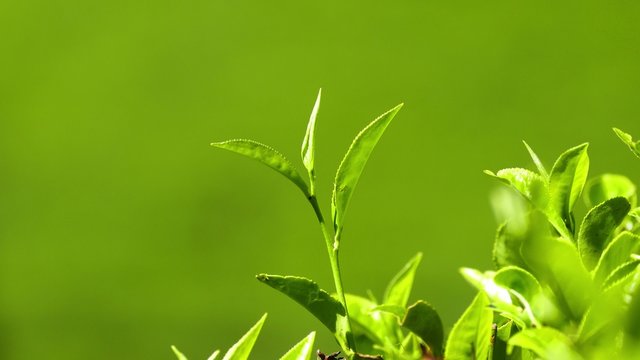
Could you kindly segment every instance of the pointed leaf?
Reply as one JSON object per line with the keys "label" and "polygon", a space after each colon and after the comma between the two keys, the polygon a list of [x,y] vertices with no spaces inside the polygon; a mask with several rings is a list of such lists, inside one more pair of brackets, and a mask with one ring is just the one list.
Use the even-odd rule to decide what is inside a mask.
{"label": "pointed leaf", "polygon": [[589,166],[589,160],[587,152],[588,144],[586,143],[565,151],[556,161],[552,169],[549,180],[550,202],[550,211],[556,214],[562,219],[569,230],[574,231],[573,227],[572,210],[583,189],[588,174]]}
{"label": "pointed leaf", "polygon": [[534,308],[538,309],[538,305],[544,301],[544,297],[542,289],[536,278],[528,272],[518,267],[511,266],[500,269],[495,275],[493,280],[498,285],[503,287],[516,296],[523,307],[532,324],[539,327],[539,322],[534,312]]}
{"label": "pointed leaf", "polygon": [[317,96],[307,127],[305,136],[303,142],[301,151],[301,155],[303,163],[309,174],[313,174],[315,170],[314,162],[315,158],[315,137],[316,119],[320,104],[321,96],[321,89],[320,89]]}
{"label": "pointed leaf", "polygon": [[634,141],[631,135],[619,129],[615,128],[613,128],[613,129],[616,134],[629,148],[636,156],[640,158],[640,146],[639,142]]}
{"label": "pointed leaf", "polygon": [[256,277],[260,281],[281,292],[286,295],[309,311],[313,315],[332,332],[341,346],[345,349],[351,348],[347,345],[346,320],[346,313],[342,304],[328,293],[319,288],[318,284],[311,280],[303,277],[260,274]]}
{"label": "pointed leaf", "polygon": [[216,360],[220,353],[220,350],[217,350],[215,351],[209,356],[207,360]]}
{"label": "pointed leaf", "polygon": [[444,336],[443,325],[439,315],[431,305],[421,300],[412,305],[408,308],[405,316],[402,322],[402,326],[418,336],[423,342],[427,344],[436,358],[440,358],[443,353],[443,346]]}
{"label": "pointed leaf", "polygon": [[[356,338],[363,336],[369,339],[373,344],[377,344],[383,347],[386,343],[391,344],[396,337],[397,330],[399,326],[396,321],[387,321],[389,317],[382,313],[382,311],[377,309],[378,305],[370,300],[353,294],[346,294],[347,303],[349,310],[349,314],[353,328],[354,334]],[[357,349],[362,350],[360,346]]]}
{"label": "pointed leaf", "polygon": [[395,275],[388,285],[384,295],[383,302],[384,305],[397,305],[403,308],[406,307],[413,285],[416,270],[422,259],[422,253],[418,253],[401,269],[399,273]]}
{"label": "pointed leaf", "polygon": [[524,144],[531,158],[534,163],[540,174],[544,179],[548,179],[549,175],[541,161],[537,155],[529,145],[523,139],[523,144]]}
{"label": "pointed leaf", "polygon": [[513,229],[514,220],[511,220],[500,226],[497,231],[493,249],[493,259],[494,263],[498,269],[507,266],[517,266],[523,268],[527,267],[521,255],[520,250],[523,240],[529,234],[519,231],[523,229]]}
{"label": "pointed leaf", "polygon": [[445,359],[450,360],[487,359],[491,340],[492,329],[493,313],[489,307],[489,301],[484,293],[479,293],[454,326],[449,336],[445,351]]}
{"label": "pointed leaf", "polygon": [[293,166],[283,155],[274,149],[268,146],[252,140],[238,139],[221,142],[215,142],[210,145],[216,147],[240,154],[258,161],[282,174],[295,184],[307,196],[309,195],[306,183]]}
{"label": "pointed leaf", "polygon": [[594,268],[615,230],[621,223],[628,213],[631,207],[627,199],[622,197],[618,197],[606,201],[591,209],[585,217],[581,226],[578,238],[578,247],[583,261],[586,267],[590,270]]}
{"label": "pointed leaf", "polygon": [[519,332],[510,338],[508,344],[510,348],[516,346],[533,351],[535,353],[543,359],[556,359],[571,360],[582,359],[571,347],[571,341],[568,337],[558,330],[548,327],[541,327],[543,328],[527,329]]}
{"label": "pointed leaf", "polygon": [[608,244],[601,257],[594,271],[594,281],[599,284],[602,284],[613,272],[617,268],[621,265],[628,262],[632,253],[640,248],[640,237],[632,233],[626,231],[621,233]]}
{"label": "pointed leaf", "polygon": [[268,314],[264,314],[258,322],[237,342],[230,348],[224,356],[222,360],[247,360],[250,354],[259,335]]}
{"label": "pointed leaf", "polygon": [[176,356],[178,360],[188,360],[186,356],[179,351],[176,347],[172,345],[171,348],[174,353]]}
{"label": "pointed leaf", "polygon": [[634,207],[637,201],[636,198],[636,187],[630,179],[623,175],[611,174],[604,174],[589,180],[585,186],[585,189],[583,198],[586,205],[589,209],[607,200],[617,197],[625,197]]}
{"label": "pointed leaf", "polygon": [[316,333],[314,331],[298,343],[291,348],[287,353],[280,358],[280,360],[310,360],[313,353],[314,342]]}
{"label": "pointed leaf", "polygon": [[545,179],[541,176],[527,169],[521,168],[508,168],[500,170],[495,174],[485,169],[485,173],[489,175],[497,178],[506,184],[511,186],[532,203],[537,208],[542,209],[546,208],[548,201],[548,189]]}
{"label": "pointed leaf", "polygon": [[383,114],[368,125],[356,136],[337,170],[332,197],[332,214],[335,232],[340,233],[343,225],[343,220],[352,195],[364,168],[374,148],[388,126],[402,106],[401,104]]}

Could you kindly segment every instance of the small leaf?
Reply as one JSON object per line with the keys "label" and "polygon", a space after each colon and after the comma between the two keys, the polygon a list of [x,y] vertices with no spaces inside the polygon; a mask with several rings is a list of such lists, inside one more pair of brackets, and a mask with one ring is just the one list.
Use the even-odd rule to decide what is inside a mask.
{"label": "small leaf", "polygon": [[589,209],[607,200],[617,197],[625,197],[634,207],[637,201],[636,198],[636,187],[630,179],[623,175],[611,174],[604,174],[589,180],[585,186],[585,189],[583,198],[586,205]]}
{"label": "small leaf", "polygon": [[341,303],[325,291],[319,288],[318,284],[313,281],[303,277],[260,274],[256,277],[260,281],[281,292],[286,295],[309,311],[313,315],[332,332],[341,346],[345,349],[349,349],[347,341],[345,309]]}
{"label": "small leaf", "polygon": [[352,195],[364,168],[374,148],[388,126],[402,106],[401,104],[383,114],[368,125],[356,136],[337,170],[332,197],[332,213],[334,229],[338,235],[341,231],[344,217]]}
{"label": "small leaf", "polygon": [[[378,305],[370,300],[353,294],[346,294],[347,303],[355,337],[364,336],[369,339],[372,343],[382,346],[386,344],[391,345],[396,337],[397,330],[399,326],[396,321],[386,321],[388,317],[383,314],[377,309]],[[362,350],[360,346],[357,349]],[[392,326],[390,329],[388,324]]]}
{"label": "small leaf", "polygon": [[215,350],[208,358],[207,360],[216,360],[219,354],[220,354],[220,350]]}
{"label": "small leaf", "polygon": [[413,285],[416,270],[420,263],[422,258],[422,253],[418,253],[401,269],[399,273],[395,275],[388,285],[383,298],[383,304],[388,305],[397,305],[403,308],[406,307]]}
{"label": "small leaf", "polygon": [[303,179],[288,160],[282,154],[270,147],[252,140],[238,139],[221,142],[215,142],[210,145],[216,147],[240,154],[258,161],[282,174],[295,184],[307,196],[309,196],[308,187]]}
{"label": "small leaf", "polygon": [[445,359],[450,360],[487,359],[491,340],[492,329],[493,313],[489,307],[489,301],[484,293],[479,293],[454,326],[449,336],[445,351]]}
{"label": "small leaf", "polygon": [[540,174],[544,179],[548,179],[549,175],[541,161],[537,155],[529,145],[523,139],[523,144],[524,144],[531,158],[534,163]]}
{"label": "small leaf", "polygon": [[416,335],[427,344],[436,358],[440,358],[443,353],[443,346],[444,334],[442,322],[436,310],[429,304],[423,301],[419,301],[409,307],[402,322],[402,326]]}
{"label": "small leaf", "polygon": [[504,288],[509,290],[510,293],[514,294],[521,303],[532,324],[539,326],[539,323],[535,315],[533,310],[536,306],[544,297],[542,289],[538,281],[529,272],[517,267],[511,266],[500,269],[495,275],[493,279],[496,284]]}
{"label": "small leaf", "polygon": [[616,134],[629,148],[636,156],[640,158],[640,147],[639,142],[635,142],[630,134],[626,133],[619,129],[615,128],[613,128],[613,129]]}
{"label": "small leaf", "polygon": [[540,327],[542,328],[528,329],[520,331],[509,339],[508,344],[510,348],[516,346],[533,351],[535,353],[543,359],[560,359],[567,360],[582,359],[571,347],[571,340],[561,332],[553,328],[547,327]]}
{"label": "small leaf", "polygon": [[316,333],[314,331],[298,343],[291,348],[287,353],[280,358],[280,360],[308,360],[312,357]]}
{"label": "small leaf", "polygon": [[580,196],[588,175],[589,165],[589,158],[587,152],[588,144],[586,143],[565,151],[556,161],[552,169],[549,180],[550,202],[550,211],[558,215],[564,222],[568,229],[572,232],[574,229],[572,215],[573,208],[577,200]]}
{"label": "small leaf", "polygon": [[301,150],[301,155],[303,163],[310,175],[314,174],[315,168],[314,162],[315,158],[315,137],[316,119],[320,104],[321,96],[321,89],[320,89],[317,96],[307,127]]}
{"label": "small leaf", "polygon": [[548,201],[548,191],[545,179],[539,175],[529,170],[522,168],[507,168],[499,170],[495,175],[491,171],[485,170],[485,173],[489,175],[497,178],[506,184],[511,186],[515,189],[527,199],[533,203],[536,208],[544,209],[547,205]]}
{"label": "small leaf", "polygon": [[594,281],[599,284],[602,284],[613,272],[617,268],[621,265],[628,262],[631,254],[640,247],[640,237],[632,233],[626,231],[621,233],[610,242],[602,254],[594,271]]}
{"label": "small leaf", "polygon": [[627,199],[622,197],[618,197],[606,201],[591,209],[585,217],[581,226],[578,238],[578,247],[583,261],[586,267],[590,270],[595,267],[603,251],[607,245],[616,228],[620,225],[631,208]]}
{"label": "small leaf", "polygon": [[172,345],[171,348],[174,353],[178,359],[179,360],[188,360],[186,356],[179,351],[176,347]]}
{"label": "small leaf", "polygon": [[246,360],[249,356],[259,335],[268,314],[264,314],[258,322],[237,342],[227,351],[222,360]]}

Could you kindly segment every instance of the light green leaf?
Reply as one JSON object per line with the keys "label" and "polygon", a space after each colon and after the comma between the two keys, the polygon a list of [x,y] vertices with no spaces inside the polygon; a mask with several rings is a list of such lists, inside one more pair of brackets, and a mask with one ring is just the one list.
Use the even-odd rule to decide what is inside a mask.
{"label": "light green leaf", "polygon": [[509,339],[508,344],[511,349],[516,346],[533,351],[535,353],[543,359],[554,359],[573,360],[582,359],[572,348],[571,340],[561,332],[553,328],[546,327],[531,329],[526,329],[517,333]]}
{"label": "light green leaf", "polygon": [[624,330],[626,338],[626,346],[628,347],[633,343],[639,351],[640,339],[640,322],[637,320],[640,319],[640,268],[637,268],[634,276],[634,282],[630,287],[630,301],[628,310],[625,317],[626,322]]}
{"label": "light green leaf", "polygon": [[179,360],[188,360],[186,356],[182,353],[174,346],[172,344],[171,348],[174,353],[178,359]]}
{"label": "light green leaf", "polygon": [[259,335],[268,314],[264,314],[258,322],[237,342],[227,351],[222,360],[246,360],[249,356]]}
{"label": "light green leaf", "polygon": [[578,331],[577,342],[582,345],[597,345],[603,342],[615,342],[615,338],[618,334],[624,314],[625,309],[624,302],[625,282],[620,281],[605,290],[596,297],[580,323]]}
{"label": "light green leaf", "polygon": [[314,331],[298,343],[291,348],[287,353],[280,358],[280,360],[310,360],[313,353],[313,350],[315,339],[316,332]]}
{"label": "light green leaf", "polygon": [[286,295],[309,311],[313,315],[332,332],[341,346],[345,349],[350,349],[347,342],[345,309],[341,303],[325,291],[319,288],[318,284],[313,281],[303,277],[260,274],[256,277],[260,281],[281,292]]}
{"label": "light green leaf", "polygon": [[[315,168],[315,137],[316,119],[320,104],[321,96],[321,89],[320,89],[317,96],[307,127],[301,150],[301,155],[303,163],[310,175],[310,178],[314,176]],[[313,178],[309,179],[313,182]]]}
{"label": "light green leaf", "polygon": [[518,299],[530,321],[535,326],[539,326],[540,324],[535,314],[534,310],[539,308],[538,304],[544,304],[544,297],[542,289],[535,277],[525,270],[514,266],[503,268],[496,272],[493,279],[496,284],[506,289]]}
{"label": "light green leaf", "polygon": [[618,197],[608,200],[591,209],[585,217],[580,228],[578,239],[578,247],[583,261],[586,267],[590,270],[596,266],[601,255],[614,233],[615,229],[619,226],[626,216],[631,208],[627,199],[623,197]]}
{"label": "light green leaf", "polygon": [[586,183],[583,198],[586,205],[589,209],[607,200],[617,197],[624,197],[632,204],[632,208],[637,203],[636,194],[636,187],[630,179],[623,175],[611,174],[604,174],[592,179],[591,179]]}
{"label": "light green leaf", "polygon": [[548,189],[545,179],[541,176],[529,170],[522,168],[508,168],[500,170],[495,174],[485,169],[485,173],[498,179],[504,183],[511,186],[515,189],[533,204],[537,208],[542,209],[546,208],[548,201]]}
{"label": "light green leaf", "polygon": [[306,183],[293,166],[281,153],[268,146],[252,140],[238,139],[221,142],[215,142],[210,145],[216,147],[240,154],[258,161],[282,174],[296,185],[308,198],[309,194],[308,188]]}
{"label": "light green leaf", "polygon": [[220,350],[215,350],[208,358],[207,360],[216,360],[219,354],[220,354]]}
{"label": "light green leaf", "polygon": [[405,316],[406,310],[405,308],[399,305],[384,304],[376,306],[373,310],[374,311],[378,311],[383,312],[394,315],[395,316],[399,319],[401,319]]}
{"label": "light green leaf", "polygon": [[448,339],[445,351],[445,359],[450,360],[487,359],[491,340],[492,329],[493,313],[489,307],[489,301],[484,293],[480,292],[453,327]]}
{"label": "light green leaf", "polygon": [[[363,336],[370,340],[374,344],[381,346],[392,346],[393,342],[398,340],[396,335],[399,328],[398,321],[389,321],[389,317],[394,316],[382,313],[382,311],[377,309],[378,305],[368,299],[352,294],[346,294],[346,298],[355,338]],[[362,351],[361,345],[357,348]]]}
{"label": "light green leaf", "polygon": [[537,155],[529,145],[523,139],[523,144],[524,144],[531,158],[534,163],[540,174],[544,179],[548,179],[549,175],[541,161]]}
{"label": "light green leaf", "polygon": [[629,276],[637,269],[640,262],[640,258],[636,258],[633,254],[630,259],[633,259],[622,264],[613,270],[611,274],[606,278],[602,286],[605,290],[629,279]]}
{"label": "light green leaf", "polygon": [[409,330],[420,338],[427,344],[436,358],[440,358],[443,353],[443,346],[444,334],[442,322],[436,310],[429,304],[423,301],[418,301],[407,309],[406,315],[402,321],[402,326]]}
{"label": "light green leaf", "polygon": [[632,136],[629,134],[619,129],[615,128],[613,128],[613,129],[616,134],[629,148],[636,156],[640,158],[640,141],[637,142],[633,140]]}
{"label": "light green leaf", "polygon": [[586,143],[565,151],[556,161],[552,169],[549,180],[550,202],[550,207],[549,211],[555,214],[561,218],[571,233],[574,229],[572,214],[573,208],[582,191],[588,174],[589,166],[589,158],[587,152],[588,144]]}
{"label": "light green leaf", "polygon": [[397,305],[404,308],[407,304],[413,285],[416,270],[420,263],[422,258],[422,253],[418,253],[401,269],[399,273],[395,275],[388,285],[385,292],[383,300],[383,305]]}
{"label": "light green leaf", "polygon": [[388,126],[402,106],[401,104],[386,112],[372,122],[367,126],[356,136],[337,170],[332,197],[332,214],[334,226],[338,240],[343,224],[343,220],[352,195],[364,168],[374,148]]}
{"label": "light green leaf", "polygon": [[632,233],[626,231],[621,233],[610,242],[609,242],[600,259],[594,271],[593,277],[596,283],[601,284],[613,273],[613,271],[621,265],[628,262],[632,253],[640,248],[640,237]]}

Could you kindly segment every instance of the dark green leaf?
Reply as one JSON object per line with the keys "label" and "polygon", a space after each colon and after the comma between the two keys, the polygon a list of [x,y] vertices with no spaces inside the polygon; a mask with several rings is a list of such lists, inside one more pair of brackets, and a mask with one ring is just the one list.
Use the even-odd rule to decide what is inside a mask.
{"label": "dark green leaf", "polygon": [[621,197],[610,199],[591,209],[585,217],[581,226],[578,238],[578,247],[583,261],[586,267],[590,270],[594,268],[597,264],[603,251],[614,233],[615,229],[620,225],[631,208],[628,199]]}
{"label": "dark green leaf", "polygon": [[534,163],[540,174],[544,179],[548,179],[549,177],[548,173],[545,168],[541,161],[537,155],[529,145],[523,140],[523,142],[531,158]]}
{"label": "dark green leaf", "polygon": [[210,145],[216,147],[240,154],[258,161],[282,174],[286,177],[302,190],[305,196],[309,196],[308,187],[303,179],[287,159],[282,154],[270,147],[252,140],[238,139],[221,142],[215,142]]}
{"label": "dark green leaf", "polygon": [[[307,127],[305,135],[302,146],[301,153],[302,160],[305,167],[311,176],[313,176],[315,169],[315,137],[316,119],[320,104],[321,96],[321,89],[320,89],[317,96]],[[312,181],[314,179],[309,179]]]}
{"label": "dark green leaf", "polygon": [[295,345],[284,355],[279,360],[310,360],[312,356],[313,352],[315,338],[316,332],[311,332],[308,336]]}
{"label": "dark green leaf", "polygon": [[594,271],[594,279],[598,284],[602,284],[606,278],[610,276],[616,268],[625,263],[629,262],[631,254],[640,247],[640,237],[632,233],[626,231],[621,233],[610,242],[609,242],[600,259]]}
{"label": "dark green leaf", "polygon": [[260,274],[257,279],[291,298],[305,308],[319,320],[333,333],[340,344],[344,349],[348,349],[347,342],[345,309],[341,303],[325,291],[319,288],[318,284],[313,281],[303,277]]}
{"label": "dark green leaf", "polygon": [[442,322],[436,310],[429,304],[423,301],[419,301],[407,308],[407,312],[402,322],[402,326],[418,336],[428,345],[432,352],[437,357],[441,357],[443,350],[443,345],[444,335]]}
{"label": "dark green leaf", "polygon": [[268,314],[264,314],[258,322],[237,342],[230,348],[224,356],[222,360],[247,360],[259,335]]}
{"label": "dark green leaf", "polygon": [[585,186],[585,189],[583,198],[586,205],[589,209],[607,200],[617,197],[625,197],[634,207],[637,201],[636,198],[636,187],[630,179],[622,175],[612,174],[604,174],[589,180]]}
{"label": "dark green leaf", "polygon": [[406,307],[412,288],[416,270],[420,263],[422,258],[422,253],[418,253],[401,269],[399,273],[395,275],[388,285],[385,292],[383,300],[383,305],[397,305],[403,308]]}
{"label": "dark green leaf", "polygon": [[489,302],[485,294],[481,292],[476,296],[474,300],[454,326],[449,336],[445,351],[445,359],[450,360],[487,359],[491,340],[492,329],[493,313],[489,307]]}
{"label": "dark green leaf", "polygon": [[616,134],[629,148],[636,156],[640,158],[640,140],[639,142],[635,142],[630,134],[626,133],[619,129],[615,128],[613,128],[613,129]]}
{"label": "dark green leaf", "polygon": [[337,170],[332,197],[332,213],[335,232],[340,234],[343,224],[343,220],[351,197],[366,164],[374,148],[387,127],[400,109],[403,104],[401,104],[383,114],[368,125],[356,136]]}

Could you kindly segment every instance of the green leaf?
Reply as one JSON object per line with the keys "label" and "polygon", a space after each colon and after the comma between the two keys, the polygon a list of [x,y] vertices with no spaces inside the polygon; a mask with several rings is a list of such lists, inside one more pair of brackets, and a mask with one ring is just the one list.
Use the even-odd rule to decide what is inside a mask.
{"label": "green leaf", "polygon": [[534,163],[540,174],[544,179],[548,179],[549,175],[541,161],[537,155],[529,145],[523,139],[523,142],[531,158]]}
{"label": "green leaf", "polygon": [[632,253],[640,247],[640,237],[632,233],[626,231],[621,233],[610,242],[609,242],[600,259],[594,271],[594,281],[599,284],[602,284],[613,272],[617,268],[621,265],[628,262]]}
{"label": "green leaf", "polygon": [[328,293],[319,288],[318,284],[313,281],[303,277],[260,274],[256,277],[260,281],[281,292],[286,295],[309,311],[313,315],[332,332],[343,349],[349,349],[346,330],[346,313],[342,304]]}
{"label": "green leaf", "polygon": [[464,360],[473,359],[482,360],[487,359],[491,340],[492,329],[493,313],[489,307],[489,301],[484,293],[479,293],[454,326],[449,336],[445,351],[445,359],[450,360]]}
{"label": "green leaf", "polygon": [[178,359],[179,360],[188,360],[186,356],[182,353],[174,346],[172,344],[171,348],[174,353]]}
{"label": "green leaf", "polygon": [[212,353],[207,360],[216,360],[219,354],[220,354],[220,350],[217,350]]}
{"label": "green leaf", "polygon": [[310,196],[306,183],[293,166],[282,154],[270,147],[252,140],[238,139],[221,142],[215,142],[210,145],[216,147],[240,154],[258,161],[282,174],[296,185],[306,196]]}
{"label": "green leaf", "polygon": [[522,168],[507,168],[500,170],[495,174],[490,171],[486,170],[484,172],[489,175],[494,177],[500,180],[504,183],[511,186],[527,199],[533,203],[538,208],[543,209],[547,206],[548,200],[548,191],[545,179],[541,176],[529,170]]}
{"label": "green leaf", "polygon": [[313,350],[316,332],[314,331],[298,343],[291,348],[287,353],[280,358],[280,360],[309,360],[313,354]]}
{"label": "green leaf", "polygon": [[629,148],[636,156],[640,158],[640,140],[639,142],[635,142],[630,134],[626,133],[619,129],[615,128],[613,128],[613,129],[616,134]]}
{"label": "green leaf", "polygon": [[403,306],[397,305],[386,304],[382,304],[375,307],[373,310],[376,311],[384,312],[395,316],[399,319],[401,319],[405,316],[406,312],[406,310]]}
{"label": "green leaf", "polygon": [[628,310],[626,314],[626,322],[624,330],[626,337],[625,341],[627,342],[625,345],[635,344],[637,348],[640,343],[640,322],[637,320],[640,319],[640,268],[637,268],[634,276],[633,283],[630,288],[630,297],[631,299]]}
{"label": "green leaf", "polygon": [[303,163],[312,178],[315,171],[315,137],[316,119],[320,104],[321,96],[321,89],[320,89],[317,96],[307,127],[301,150],[301,155]]}
{"label": "green leaf", "polygon": [[423,301],[419,301],[409,307],[402,322],[402,326],[421,338],[429,347],[434,355],[438,358],[442,356],[443,352],[443,346],[444,334],[442,322],[436,310],[429,304]]}
{"label": "green leaf", "polygon": [[397,305],[404,308],[407,304],[413,285],[416,270],[420,263],[422,258],[422,253],[418,253],[401,269],[399,273],[395,275],[388,285],[385,292],[383,300],[383,305]]}
{"label": "green leaf", "polygon": [[530,322],[536,326],[540,325],[534,312],[534,308],[537,309],[544,298],[542,289],[538,281],[529,272],[517,267],[512,266],[503,268],[496,272],[493,279],[496,284],[506,289],[518,299],[524,309],[525,313],[529,318]]}
{"label": "green leaf", "polygon": [[[352,294],[346,294],[346,299],[349,310],[349,314],[353,328],[354,334],[357,338],[360,336],[364,336],[369,339],[373,343],[383,346],[387,343],[391,345],[392,339],[396,339],[396,329],[400,327],[397,325],[392,329],[388,328],[388,324],[391,325],[397,324],[397,322],[387,321],[379,309],[377,309],[378,305],[368,299]],[[362,350],[359,345],[358,350]]]}
{"label": "green leaf", "polygon": [[402,106],[401,104],[386,112],[372,122],[367,126],[356,136],[337,170],[332,197],[332,214],[334,226],[338,240],[343,224],[343,220],[352,195],[364,168],[374,148],[388,126]]}
{"label": "green leaf", "polygon": [[517,227],[514,228],[514,223],[518,223],[512,219],[500,226],[497,231],[494,243],[493,252],[493,259],[494,263],[498,269],[511,265],[526,268],[527,266],[524,261],[520,252],[520,249],[525,237],[530,235],[524,229]]}
{"label": "green leaf", "polygon": [[571,340],[561,332],[553,328],[547,327],[540,327],[542,328],[528,329],[520,331],[509,339],[508,344],[510,348],[516,346],[533,351],[535,353],[543,359],[560,359],[567,360],[582,359],[572,348]]}
{"label": "green leaf", "polygon": [[619,197],[610,199],[591,209],[585,217],[580,228],[578,239],[578,247],[583,261],[586,267],[590,270],[596,266],[601,255],[608,243],[615,230],[622,222],[628,213],[631,207],[627,199],[623,197]]}
{"label": "green leaf", "polygon": [[605,290],[622,282],[626,281],[629,277],[638,267],[640,263],[640,259],[636,258],[632,254],[632,260],[626,262],[622,264],[613,270],[611,274],[606,278],[602,286]]}
{"label": "green leaf", "polygon": [[257,323],[239,340],[227,351],[222,360],[246,360],[249,356],[259,335],[267,316],[266,312]]}
{"label": "green leaf", "polygon": [[549,180],[550,202],[550,211],[560,217],[571,232],[574,230],[572,211],[575,204],[581,193],[587,178],[589,167],[589,160],[587,152],[588,144],[586,143],[565,151],[556,161],[552,169]]}
{"label": "green leaf", "polygon": [[611,174],[604,174],[589,180],[585,186],[585,189],[583,198],[586,205],[589,209],[607,200],[617,197],[625,197],[634,207],[637,202],[636,197],[636,187],[630,179],[623,175]]}

